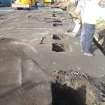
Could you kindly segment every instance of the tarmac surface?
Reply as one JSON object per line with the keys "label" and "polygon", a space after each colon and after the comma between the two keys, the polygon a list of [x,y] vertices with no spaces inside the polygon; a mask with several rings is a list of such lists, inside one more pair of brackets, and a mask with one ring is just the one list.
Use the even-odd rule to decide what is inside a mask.
{"label": "tarmac surface", "polygon": [[[56,52],[52,51],[52,35],[55,34],[64,34],[67,30],[68,29],[73,27],[73,25],[72,21],[66,12],[60,9],[58,9],[47,7],[43,7],[39,8],[30,10],[15,10],[4,12],[0,12],[0,37],[12,38],[21,39],[30,43],[36,48],[38,54],[38,58],[37,61],[47,72],[51,72],[55,70],[72,70],[70,69],[81,71],[87,73],[92,76],[95,77],[100,77],[105,75],[105,57],[102,53],[97,47],[94,52],[95,54],[95,56],[91,57],[84,56],[81,52],[79,40],[79,37],[74,37],[76,38],[70,37],[67,41],[67,42],[69,45],[69,50],[64,52]],[[40,44],[42,38],[45,38],[45,40],[43,44]],[[53,17],[54,13],[57,16]],[[54,23],[56,23],[56,26],[54,26]]]}

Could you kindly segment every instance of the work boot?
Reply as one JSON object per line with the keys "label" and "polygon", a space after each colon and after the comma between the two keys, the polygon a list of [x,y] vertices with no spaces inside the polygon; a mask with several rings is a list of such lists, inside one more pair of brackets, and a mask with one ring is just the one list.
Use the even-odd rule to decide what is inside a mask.
{"label": "work boot", "polygon": [[90,57],[95,55],[91,53],[84,53],[85,56],[90,56]]}

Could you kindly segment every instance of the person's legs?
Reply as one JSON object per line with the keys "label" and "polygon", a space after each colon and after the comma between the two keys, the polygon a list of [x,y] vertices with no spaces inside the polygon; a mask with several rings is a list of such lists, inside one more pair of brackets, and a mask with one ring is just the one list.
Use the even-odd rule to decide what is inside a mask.
{"label": "person's legs", "polygon": [[92,52],[92,46],[93,36],[95,32],[95,25],[84,23],[82,26],[81,35],[80,39],[81,45],[82,50],[85,55],[87,54],[91,54]]}

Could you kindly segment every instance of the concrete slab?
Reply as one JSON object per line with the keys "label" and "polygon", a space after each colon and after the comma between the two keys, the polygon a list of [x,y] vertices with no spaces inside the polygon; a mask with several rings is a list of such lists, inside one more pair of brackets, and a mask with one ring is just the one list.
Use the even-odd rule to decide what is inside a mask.
{"label": "concrete slab", "polygon": [[[6,37],[20,39],[26,40],[33,43],[32,45],[37,49],[38,53],[38,57],[37,61],[42,67],[46,69],[47,72],[51,72],[54,70],[69,70],[71,69],[81,71],[87,73],[92,76],[97,77],[103,76],[105,73],[105,56],[101,53],[99,49],[96,49],[95,52],[95,56],[91,57],[87,57],[82,54],[81,51],[79,41],[79,37],[77,38],[69,38],[69,42],[70,50],[66,52],[55,52],[51,51],[51,42],[49,43],[40,45],[39,43],[36,47],[36,45],[34,45],[36,40],[38,39],[39,41],[43,36],[44,35],[51,35],[55,33],[62,33],[72,26],[72,22],[71,21],[68,17],[68,14],[64,11],[58,9],[44,8],[40,7],[42,8],[40,8],[36,10],[27,10],[15,11],[2,16],[2,21],[0,21],[0,37]],[[63,25],[54,27],[53,25],[53,21],[52,14],[55,13],[56,13],[56,17],[62,20],[62,24]]]}
{"label": "concrete slab", "polygon": [[91,57],[84,56],[81,52],[79,42],[79,40],[75,39],[70,39],[70,42],[71,46],[70,44],[71,50],[68,52],[53,52],[47,48],[40,48],[40,49],[38,48],[39,57],[39,61],[37,61],[41,64],[40,65],[47,69],[50,73],[52,69],[53,71],[58,70],[71,70],[71,69],[87,73],[92,76],[95,77],[100,77],[105,75],[105,66],[104,61],[105,63],[105,58],[104,56],[99,49],[96,49],[95,54],[95,56]]}

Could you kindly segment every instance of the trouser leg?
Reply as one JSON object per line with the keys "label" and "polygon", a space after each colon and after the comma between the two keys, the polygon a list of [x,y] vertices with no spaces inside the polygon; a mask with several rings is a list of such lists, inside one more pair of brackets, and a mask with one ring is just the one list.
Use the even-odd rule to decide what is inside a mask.
{"label": "trouser leg", "polygon": [[95,32],[95,25],[91,24],[84,23],[82,26],[81,34],[80,41],[81,43],[81,47],[84,53],[91,53],[92,51],[92,46],[93,36]]}

